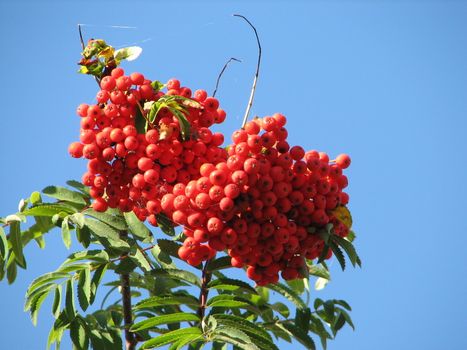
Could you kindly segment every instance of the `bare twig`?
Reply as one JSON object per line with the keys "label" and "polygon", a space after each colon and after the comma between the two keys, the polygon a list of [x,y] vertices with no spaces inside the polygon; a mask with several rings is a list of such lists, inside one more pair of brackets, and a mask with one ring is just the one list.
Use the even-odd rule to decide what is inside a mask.
{"label": "bare twig", "polygon": [[238,62],[242,62],[242,61],[233,57],[231,57],[225,64],[219,74],[217,79],[215,89],[212,95],[212,97],[216,97],[215,96],[217,92],[220,80],[224,72],[230,63],[230,62],[234,61]]}
{"label": "bare twig", "polygon": [[256,29],[253,25],[245,16],[237,14],[232,15],[244,19],[253,29],[257,40],[258,50],[258,58],[255,76],[254,77],[252,88],[248,104],[245,113],[242,124],[242,129],[245,126],[252,106],[255,92],[258,78],[261,60],[262,50],[261,45],[258,34]]}
{"label": "bare twig", "polygon": [[81,24],[78,24],[78,28],[80,39],[81,44],[82,48],[83,51],[85,48],[84,40],[83,37],[81,28]]}

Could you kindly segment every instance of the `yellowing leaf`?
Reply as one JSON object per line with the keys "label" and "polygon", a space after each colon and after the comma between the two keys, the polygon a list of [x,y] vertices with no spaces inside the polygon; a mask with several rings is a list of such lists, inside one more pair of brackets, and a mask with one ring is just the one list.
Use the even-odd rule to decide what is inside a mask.
{"label": "yellowing leaf", "polygon": [[331,212],[334,217],[341,222],[348,228],[350,229],[352,225],[352,217],[350,212],[346,206],[339,206]]}

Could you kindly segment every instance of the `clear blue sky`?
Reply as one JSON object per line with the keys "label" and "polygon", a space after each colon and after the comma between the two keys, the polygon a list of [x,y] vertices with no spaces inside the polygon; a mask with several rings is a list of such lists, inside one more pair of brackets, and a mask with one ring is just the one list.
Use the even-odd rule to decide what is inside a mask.
{"label": "clear blue sky", "polygon": [[[263,43],[263,63],[253,113],[262,116],[280,111],[289,117],[290,143],[326,151],[332,156],[345,152],[351,154],[353,162],[349,171],[351,203],[358,247],[364,268],[340,273],[334,263],[334,279],[324,291],[315,292],[320,298],[345,298],[354,308],[353,315],[356,331],[345,329],[329,346],[330,350],[467,349],[466,327],[467,323],[467,212],[465,202],[467,195],[467,1],[275,1],[167,2],[157,1],[10,1],[0,0],[1,60],[1,83],[0,151],[2,166],[0,174],[0,216],[15,212],[19,199],[50,184],[62,185],[68,179],[80,177],[86,163],[67,157],[67,145],[78,138],[79,121],[74,112],[80,102],[91,102],[97,89],[90,77],[75,74],[80,48],[77,33],[77,23],[91,24],[84,27],[85,37],[102,37],[118,47],[136,43],[144,48],[142,57],[125,67],[163,81],[175,76],[192,88],[213,89],[218,72],[228,58],[233,56],[243,60],[241,64],[233,63],[223,78],[218,96],[229,115],[222,131],[230,133],[239,126],[248,97],[256,59],[256,46],[250,28],[230,14],[241,13],[257,25]],[[51,321],[48,303],[43,307],[37,327],[33,327],[23,308],[23,299],[28,283],[38,275],[55,269],[68,253],[56,233],[47,237],[47,249],[28,248],[29,270],[20,272],[16,285],[0,284],[0,334],[2,349],[44,349]],[[111,25],[138,27],[134,29],[115,29]]]}

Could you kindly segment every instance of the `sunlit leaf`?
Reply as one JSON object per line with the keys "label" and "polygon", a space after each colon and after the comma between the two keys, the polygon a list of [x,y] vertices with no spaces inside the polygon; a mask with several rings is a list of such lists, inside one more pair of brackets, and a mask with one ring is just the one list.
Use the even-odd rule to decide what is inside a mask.
{"label": "sunlit leaf", "polygon": [[194,322],[199,322],[199,316],[195,314],[191,313],[179,312],[179,313],[157,316],[149,318],[143,321],[137,323],[132,326],[131,329],[133,332],[152,328],[159,325],[165,324],[185,322],[193,321]]}
{"label": "sunlit leaf", "polygon": [[48,196],[59,200],[66,201],[78,204],[86,205],[86,202],[84,198],[82,193],[76,192],[63,187],[55,186],[48,186],[42,190],[42,193],[46,194]]}
{"label": "sunlit leaf", "polygon": [[123,60],[132,61],[138,58],[140,54],[141,54],[143,49],[141,47],[135,46],[130,46],[132,47],[127,47],[116,50],[114,53],[115,60],[119,61]]}
{"label": "sunlit leaf", "polygon": [[169,344],[176,341],[181,337],[187,335],[200,335],[202,334],[201,330],[197,327],[189,327],[168,332],[143,343],[141,349],[149,349],[158,347]]}

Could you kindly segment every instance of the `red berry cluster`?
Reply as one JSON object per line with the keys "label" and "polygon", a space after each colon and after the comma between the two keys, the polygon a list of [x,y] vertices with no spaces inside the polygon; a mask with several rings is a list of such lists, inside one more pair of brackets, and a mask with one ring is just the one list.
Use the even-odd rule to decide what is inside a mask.
{"label": "red berry cluster", "polygon": [[[332,222],[335,234],[345,237],[349,230],[332,212],[339,206],[345,206],[350,199],[343,189],[349,184],[342,170],[350,166],[350,158],[344,154],[331,161],[325,152],[307,151],[299,146],[290,147],[287,139],[286,118],[281,114],[254,119],[232,134],[233,144],[226,149],[220,147],[224,141],[224,136],[209,129],[214,123],[222,123],[226,116],[217,99],[208,96],[204,90],[192,91],[175,79],[168,81],[166,93],[159,90],[160,86],[136,73],[127,76],[121,68],[115,68],[100,81],[101,90],[97,93],[95,105],[80,104],[77,111],[81,119],[80,141],[70,144],[69,151],[74,158],[88,158],[88,171],[83,175],[82,182],[90,188],[90,194],[94,200],[92,206],[96,211],[105,211],[108,207],[117,208],[124,212],[133,211],[142,222],[147,219],[150,224],[157,226],[157,214],[163,214],[176,225],[183,226],[186,238],[178,253],[180,258],[195,266],[214,257],[217,252],[226,250],[234,267],[246,267],[248,277],[260,285],[277,282],[280,274],[286,281],[300,277],[305,266],[305,259],[315,259],[323,253],[324,242],[316,232]],[[143,107],[173,95],[185,103],[182,110],[190,129],[189,138],[184,137],[180,120],[169,108],[161,107],[152,122]],[[147,120],[147,131],[139,133],[136,126],[138,116]]]}
{"label": "red berry cluster", "polygon": [[315,151],[305,152],[301,146],[290,147],[287,141],[286,118],[278,113],[272,117],[258,118],[246,124],[245,128],[233,133],[233,145],[229,146],[228,159],[215,164],[209,163],[201,165],[199,178],[191,180],[188,184],[178,182],[174,187],[174,191],[165,195],[161,201],[163,212],[185,228],[184,232],[187,237],[178,255],[190,264],[197,265],[215,255],[216,251],[226,250],[231,257],[232,267],[247,267],[247,275],[259,285],[277,282],[280,271],[285,280],[298,278],[305,263],[304,258],[314,259],[320,256],[325,242],[317,235],[309,232],[311,227],[319,228],[333,221],[337,233],[345,237],[348,233],[347,227],[333,217],[332,210],[348,202],[348,195],[342,191],[347,185],[347,178],[341,172],[351,164],[348,155],[341,155],[331,162],[326,154]]}
{"label": "red berry cluster", "polygon": [[[109,76],[105,76],[100,82],[101,90],[96,94],[97,104],[91,105],[81,104],[76,111],[81,118],[80,142],[73,142],[69,147],[69,153],[76,158],[84,157],[89,160],[86,173],[82,177],[83,184],[89,186],[91,196],[94,200],[92,206],[94,210],[104,212],[108,207],[117,208],[124,212],[134,211],[140,220],[148,220],[152,225],[157,225],[156,215],[162,210],[160,200],[164,194],[172,191],[172,184],[178,182],[187,183],[194,177],[198,176],[200,166],[205,162],[217,162],[226,158],[226,151],[219,147],[225,141],[222,133],[213,133],[209,128],[212,124],[223,122],[226,116],[217,99],[208,96],[204,90],[196,90],[193,97],[190,88],[180,86],[180,82],[174,78],[167,83],[168,92],[164,93],[155,89],[150,80],[145,79],[141,73],[134,73],[127,76],[121,68],[114,68]],[[165,95],[173,95],[191,99],[195,102],[189,106],[185,106],[185,116],[190,125],[190,138],[185,140],[181,136],[181,127],[178,119],[166,108],[161,109],[145,134],[139,134],[134,122],[138,111],[147,114],[142,108],[146,102],[157,101]]]}

